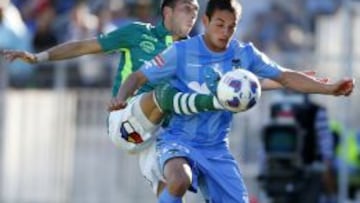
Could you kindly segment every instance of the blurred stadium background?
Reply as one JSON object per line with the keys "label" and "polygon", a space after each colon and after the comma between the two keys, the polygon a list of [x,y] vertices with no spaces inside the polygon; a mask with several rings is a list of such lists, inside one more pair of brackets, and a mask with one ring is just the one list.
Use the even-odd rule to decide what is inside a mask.
{"label": "blurred stadium background", "polygon": [[[130,156],[112,146],[106,134],[106,105],[110,98],[110,86],[119,60],[117,54],[105,56],[101,55],[87,56],[72,60],[31,66],[18,62],[9,64],[0,57],[0,202],[9,203],[124,203],[157,202],[149,186],[141,176],[138,168],[136,156]],[[260,49],[284,66],[300,70],[312,69],[317,71],[320,76],[329,76],[332,80],[345,76],[352,76],[360,80],[360,38],[358,34],[360,30],[360,1],[348,0],[243,0],[243,16],[236,37],[244,41],[251,41]],[[135,20],[155,23],[159,18],[157,0],[11,0],[11,4],[7,5],[7,0],[1,0],[0,37],[0,48],[23,49],[38,52],[64,41],[82,39],[106,32]],[[242,168],[251,195],[261,200],[261,194],[256,179],[259,166],[260,132],[261,128],[269,119],[269,105],[277,92],[267,92],[263,94],[261,103],[250,111],[236,116],[231,139],[231,147]],[[328,108],[331,118],[341,121],[347,129],[360,129],[360,93],[357,88],[352,97],[346,98],[338,98],[326,96],[313,96],[314,101],[320,101]],[[187,202],[200,202],[199,197],[189,194]],[[199,22],[192,34],[200,33],[202,28]],[[206,0],[199,0],[203,11]],[[6,26],[12,29],[12,37],[6,30]]]}

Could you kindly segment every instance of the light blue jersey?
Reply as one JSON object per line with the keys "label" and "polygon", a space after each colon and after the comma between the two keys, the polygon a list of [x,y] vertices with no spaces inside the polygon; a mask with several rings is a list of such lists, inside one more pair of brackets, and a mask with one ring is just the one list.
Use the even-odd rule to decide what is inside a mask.
{"label": "light blue jersey", "polygon": [[[182,157],[186,159],[191,167],[193,179],[191,190],[196,191],[198,186],[201,190],[207,202],[214,203],[248,203],[248,194],[240,171],[235,159],[231,154],[228,147],[228,136],[233,116],[233,113],[226,111],[218,111],[216,112],[207,112],[190,115],[180,115],[174,114],[163,134],[160,135],[157,142],[157,148],[158,160],[161,168],[164,168],[164,164],[170,159],[177,157]],[[271,61],[251,44],[243,44],[235,40],[230,41],[230,47],[225,51],[221,53],[216,53],[209,50],[203,40],[203,36],[201,35],[190,39],[176,43],[149,62],[144,64],[140,70],[145,74],[149,81],[156,84],[166,79],[170,79],[171,84],[182,92],[210,94],[210,90],[205,86],[206,69],[213,68],[223,73],[236,68],[244,68],[263,78],[278,78],[282,71],[281,67]]]}
{"label": "light blue jersey", "polygon": [[[184,92],[210,93],[205,84],[205,70],[208,68],[214,68],[223,73],[239,67],[246,69],[263,78],[277,78],[281,72],[281,67],[271,61],[251,44],[243,44],[236,40],[232,40],[229,47],[226,51],[219,53],[210,51],[205,44],[202,34],[191,39],[176,43],[172,46],[156,57],[152,61],[141,68],[141,70],[151,82],[155,83],[166,78],[171,78],[170,81],[173,86]],[[219,144],[224,144],[228,135],[233,114],[225,111],[209,112],[196,114],[188,116],[180,115],[173,115],[164,139],[176,139],[181,137],[182,141],[189,143],[192,147],[212,146],[216,147]]]}

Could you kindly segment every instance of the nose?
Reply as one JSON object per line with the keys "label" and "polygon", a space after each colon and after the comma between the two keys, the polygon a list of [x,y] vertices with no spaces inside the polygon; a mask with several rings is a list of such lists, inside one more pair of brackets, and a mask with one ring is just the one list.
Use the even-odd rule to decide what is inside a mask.
{"label": "nose", "polygon": [[229,37],[230,33],[230,30],[229,29],[225,27],[223,30],[223,32],[222,32],[225,37]]}
{"label": "nose", "polygon": [[194,9],[191,13],[191,15],[192,19],[196,19],[197,17],[197,11],[195,10]]}

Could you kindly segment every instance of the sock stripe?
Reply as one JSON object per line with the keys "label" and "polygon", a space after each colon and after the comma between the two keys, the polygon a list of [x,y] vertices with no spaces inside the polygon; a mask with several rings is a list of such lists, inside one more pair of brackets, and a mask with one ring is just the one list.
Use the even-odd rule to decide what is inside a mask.
{"label": "sock stripe", "polygon": [[180,103],[181,106],[180,107],[182,111],[183,112],[185,112],[183,113],[187,115],[191,115],[191,114],[188,108],[186,101],[188,100],[189,94],[187,93],[185,94],[184,94],[181,96]]}
{"label": "sock stripe", "polygon": [[194,113],[198,113],[197,109],[195,105],[195,100],[196,94],[191,94],[188,101],[189,107],[191,112]]}
{"label": "sock stripe", "polygon": [[181,112],[179,108],[180,107],[179,102],[179,97],[183,94],[181,93],[176,93],[176,94],[173,99],[173,104],[174,112],[178,114],[181,114]]}

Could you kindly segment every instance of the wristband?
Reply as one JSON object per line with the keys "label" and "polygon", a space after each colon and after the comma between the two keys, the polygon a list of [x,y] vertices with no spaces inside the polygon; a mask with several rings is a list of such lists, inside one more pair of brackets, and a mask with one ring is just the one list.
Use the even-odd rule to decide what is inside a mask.
{"label": "wristband", "polygon": [[41,52],[37,54],[35,54],[36,60],[36,62],[40,63],[41,62],[45,62],[49,60],[49,53],[46,51],[42,52]]}

